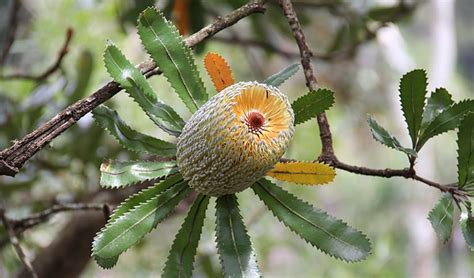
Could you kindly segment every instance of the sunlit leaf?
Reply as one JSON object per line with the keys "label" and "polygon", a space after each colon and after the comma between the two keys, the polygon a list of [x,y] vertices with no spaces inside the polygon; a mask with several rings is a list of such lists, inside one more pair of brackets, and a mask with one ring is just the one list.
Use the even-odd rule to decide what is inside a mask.
{"label": "sunlit leaf", "polygon": [[420,135],[418,143],[416,149],[418,150],[431,138],[438,135],[448,131],[453,130],[458,127],[462,119],[470,112],[474,112],[474,100],[465,100],[454,104],[436,116],[426,127]]}
{"label": "sunlit leaf", "polygon": [[134,99],[154,123],[166,132],[178,137],[185,124],[184,120],[174,111],[174,109],[157,98],[156,94],[140,71],[131,63],[127,59],[115,45],[108,45],[104,54],[104,60],[107,70],[112,78],[119,83],[122,88],[126,90],[129,95]]}
{"label": "sunlit leaf", "polygon": [[204,64],[207,71],[218,93],[235,82],[233,78],[232,71],[227,63],[223,57],[216,53],[210,52],[204,57]]}
{"label": "sunlit leaf", "polygon": [[251,242],[248,235],[239,210],[236,196],[232,194],[219,197],[216,202],[216,234],[217,250],[219,254],[225,277],[261,277],[254,251],[251,246]]}
{"label": "sunlit leaf", "polygon": [[389,147],[400,151],[412,156],[417,156],[417,154],[414,150],[409,148],[405,148],[401,145],[397,139],[397,138],[392,135],[385,129],[376,122],[373,118],[369,116],[368,121],[369,126],[374,139],[379,142]]}
{"label": "sunlit leaf", "polygon": [[424,70],[414,70],[402,76],[399,89],[400,93],[400,99],[403,113],[408,127],[408,131],[412,141],[412,146],[415,147],[417,142],[419,132],[421,125],[423,110],[425,103],[425,96],[427,92],[427,78]]}
{"label": "sunlit leaf", "polygon": [[329,215],[325,212],[310,205],[265,179],[260,179],[252,188],[259,197],[279,220],[306,241],[325,253],[345,261],[352,262],[363,260],[370,254],[371,248],[370,243],[366,236],[360,232],[349,226],[344,222]]}
{"label": "sunlit leaf", "polygon": [[332,106],[334,102],[334,94],[331,90],[327,89],[319,89],[316,91],[313,90],[298,99],[292,103],[292,108],[294,112],[295,116],[295,125],[302,123],[310,119],[315,117],[319,114],[323,112]]}
{"label": "sunlit leaf", "polygon": [[200,106],[206,102],[208,97],[201,79],[200,78],[190,50],[185,44],[183,39],[178,33],[175,26],[164,18],[160,12],[153,8],[148,8],[140,15],[138,26],[138,32],[143,44],[148,52],[180,97],[191,112],[195,112]]}
{"label": "sunlit leaf", "polygon": [[191,277],[193,266],[198,244],[201,234],[205,216],[205,214],[209,201],[209,196],[199,195],[194,202],[177,235],[176,236],[170,251],[162,276],[165,277]]}
{"label": "sunlit leaf", "polygon": [[165,157],[170,157],[176,155],[176,145],[150,136],[138,132],[134,130],[129,126],[118,116],[117,112],[105,106],[101,105],[93,110],[93,116],[101,127],[108,130],[112,136],[114,136],[120,144],[129,150],[139,153],[145,152]]}
{"label": "sunlit leaf", "polygon": [[430,212],[428,217],[437,235],[442,242],[448,241],[451,236],[453,224],[454,200],[448,195],[444,195]]}
{"label": "sunlit leaf", "polygon": [[108,160],[108,161],[103,162],[100,168],[101,174],[100,185],[104,187],[117,188],[150,180],[156,180],[173,173],[177,172],[176,161],[136,161],[120,162]]}
{"label": "sunlit leaf", "polygon": [[[94,239],[93,248],[93,255],[103,258],[111,258],[119,255],[136,243],[148,233],[155,228],[157,224],[167,217],[181,200],[187,196],[191,191],[186,182],[181,181],[159,195],[155,196],[143,203],[138,204],[128,212],[124,214],[105,226]],[[164,182],[168,182],[166,179]]]}
{"label": "sunlit leaf", "polygon": [[457,142],[458,144],[458,186],[466,190],[470,191],[474,190],[474,113],[469,113],[462,121],[459,127],[458,138]]}
{"label": "sunlit leaf", "polygon": [[336,174],[334,168],[326,164],[317,162],[290,161],[292,162],[281,162],[276,164],[273,169],[269,171],[266,175],[282,181],[293,182],[293,183],[311,185],[317,185],[326,184],[333,181]]}
{"label": "sunlit leaf", "polygon": [[428,99],[426,106],[423,113],[422,120],[422,133],[426,125],[432,121],[435,117],[448,108],[454,103],[451,96],[447,90],[443,88],[437,88],[431,95]]}
{"label": "sunlit leaf", "polygon": [[295,64],[290,65],[282,70],[272,75],[263,81],[262,83],[270,85],[275,87],[279,87],[282,84],[288,79],[296,73],[299,69],[300,68],[299,63],[295,63]]}

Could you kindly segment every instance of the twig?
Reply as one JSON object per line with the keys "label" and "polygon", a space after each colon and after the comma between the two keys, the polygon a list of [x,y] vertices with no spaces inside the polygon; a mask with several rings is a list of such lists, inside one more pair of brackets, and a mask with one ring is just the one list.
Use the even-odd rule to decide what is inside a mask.
{"label": "twig", "polygon": [[0,68],[4,64],[12,46],[15,40],[15,35],[18,24],[18,13],[20,9],[21,5],[21,4],[20,0],[12,0],[11,8],[9,12],[10,16],[8,24],[6,37],[5,39],[5,43],[1,52],[0,53]]}
{"label": "twig", "polygon": [[[252,39],[247,38],[225,37],[221,36],[213,37],[213,41],[235,46],[236,44],[242,47],[256,47],[273,52],[287,59],[300,58],[300,53],[286,50],[268,42]],[[349,57],[351,53],[353,53],[352,49],[341,51],[337,51],[325,54],[321,53],[313,54],[311,58],[324,61],[329,61],[340,60]],[[361,41],[360,44],[361,44],[367,41]],[[359,45],[355,46],[358,47]]]}
{"label": "twig", "polygon": [[270,43],[263,41],[256,40],[237,37],[233,36],[234,37],[225,37],[217,36],[212,39],[215,41],[227,44],[233,45],[237,44],[244,47],[256,47],[274,52],[288,59],[300,57],[299,53],[288,51],[284,49],[278,47]]}
{"label": "twig", "polygon": [[18,219],[13,219],[9,220],[12,228],[16,233],[22,232],[27,229],[31,228],[46,221],[53,215],[60,212],[71,211],[94,210],[99,210],[104,212],[104,218],[107,218],[109,216],[107,213],[108,211],[110,215],[110,211],[109,205],[105,204],[96,204],[78,203],[73,204],[56,204],[51,207],[44,210],[40,212],[36,213],[24,218]]}
{"label": "twig", "polygon": [[18,239],[14,230],[10,224],[5,214],[4,208],[0,208],[0,217],[3,224],[8,234],[9,239],[11,243],[15,249],[18,256],[21,261],[32,277],[36,278],[38,277],[32,266],[31,262],[26,257],[21,247]]}
{"label": "twig", "polygon": [[[311,62],[312,53],[308,45],[293,6],[290,0],[280,0],[279,3],[290,26],[300,51],[301,61],[304,71],[307,87],[311,90],[317,90],[318,84]],[[317,116],[317,120],[320,131],[320,136],[322,143],[322,149],[320,157],[321,160],[333,160],[335,157],[333,148],[332,137],[328,121],[325,113],[321,113]]]}
{"label": "twig", "polygon": [[[322,152],[317,161],[325,162],[336,168],[357,174],[384,177],[403,177],[409,179],[413,179],[438,189],[443,192],[450,193],[456,201],[458,197],[465,198],[467,193],[460,190],[453,186],[440,184],[421,177],[417,175],[413,166],[414,161],[410,161],[410,167],[403,169],[373,169],[359,166],[355,166],[339,161],[334,152],[332,141],[332,136],[326,114],[322,113],[318,115],[317,119],[320,130],[320,136],[322,143]],[[307,87],[311,90],[317,89],[318,85],[311,62],[312,53],[309,48],[292,4],[290,0],[280,0],[279,3],[289,23],[296,41],[300,50],[301,61],[304,71]]]}
{"label": "twig", "polygon": [[413,179],[438,189],[443,192],[450,193],[457,196],[465,196],[467,193],[460,191],[454,189],[458,189],[454,184],[442,185],[440,184],[421,177],[417,175],[413,167],[406,168],[402,169],[392,169],[388,168],[384,169],[375,169],[358,166],[350,165],[340,161],[336,159],[330,163],[333,167],[353,173],[362,175],[384,177],[384,178],[399,177],[403,177],[407,179]]}
{"label": "twig", "polygon": [[[98,106],[118,93],[121,89],[117,83],[113,82],[109,82],[90,96],[75,103],[60,112],[50,120],[37,129],[17,141],[10,147],[0,152],[0,175],[15,176],[23,165],[27,161],[56,137],[78,121],[78,120]],[[222,30],[234,24],[244,17],[254,13],[262,13],[265,11],[264,4],[265,0],[256,0],[245,5],[225,16],[219,18],[213,23],[205,27],[189,37],[185,39],[186,44],[191,47]],[[145,74],[153,70],[158,66],[150,60],[140,63],[137,67]]]}
{"label": "twig", "polygon": [[37,75],[20,73],[2,76],[0,78],[5,80],[18,79],[25,79],[32,80],[37,82],[41,82],[47,78],[61,67],[62,62],[69,50],[69,45],[71,41],[73,34],[73,28],[68,28],[66,32],[65,39],[63,45],[59,51],[57,57],[56,61],[48,68],[42,73]]}

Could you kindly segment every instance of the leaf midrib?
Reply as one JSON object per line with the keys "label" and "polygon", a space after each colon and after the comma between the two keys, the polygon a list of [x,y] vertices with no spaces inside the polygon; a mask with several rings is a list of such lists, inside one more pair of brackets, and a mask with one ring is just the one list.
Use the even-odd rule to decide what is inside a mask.
{"label": "leaf midrib", "polygon": [[[156,107],[155,105],[156,103],[162,105],[164,104],[153,94],[149,94],[145,93],[145,89],[140,87],[134,79],[129,77],[133,83],[131,87],[135,87],[138,91],[142,91],[143,89],[143,94],[145,95],[145,99],[151,107]],[[181,126],[173,119],[173,116],[165,109],[160,109],[160,111],[164,112],[172,122],[168,121],[170,120],[165,120],[158,116],[157,117],[162,120],[174,125],[175,125],[175,127]],[[121,72],[123,72],[126,68],[121,67],[111,53],[109,51],[109,55],[110,59]],[[132,68],[132,76],[136,75],[137,73],[137,69],[133,67]],[[168,131],[173,132],[177,132],[174,130],[170,130],[166,127],[165,127]],[[151,97],[154,102],[155,100],[154,104],[147,96]],[[153,118],[157,115],[148,115]],[[149,114],[148,110],[146,109],[145,113]],[[130,81],[125,78],[120,78],[124,80]],[[158,123],[156,124],[160,124],[162,123]]]}
{"label": "leaf midrib", "polygon": [[168,49],[161,39],[157,34],[153,27],[150,23],[146,16],[146,12],[143,16],[144,19],[148,25],[153,34],[158,40],[165,50],[167,55],[175,67],[184,86],[185,86],[186,92],[191,100],[196,109],[200,108],[194,99],[182,74],[180,69],[177,65],[173,58]]}
{"label": "leaf midrib", "polygon": [[191,230],[189,234],[188,235],[187,241],[184,248],[181,251],[180,255],[179,264],[178,277],[181,277],[181,272],[184,259],[184,255],[185,251],[189,244],[194,231],[195,225],[194,225],[196,221],[197,216],[200,212],[202,203],[206,200],[206,197],[203,197],[199,202],[198,207],[196,210],[195,214],[193,216],[191,226]]}
{"label": "leaf midrib", "polygon": [[460,117],[462,114],[466,113],[466,110],[459,111],[459,112],[455,114],[451,117],[447,118],[446,120],[442,121],[437,125],[433,127],[430,126],[436,122],[434,121],[438,118],[441,118],[444,113],[448,113],[450,109],[446,109],[446,110],[436,116],[431,123],[431,124],[428,125],[421,136],[423,139],[427,139],[425,138],[429,131],[430,133],[433,132],[434,132],[439,128],[449,122],[456,118]]}
{"label": "leaf midrib", "polygon": [[[156,207],[129,227],[123,231],[108,243],[100,249],[95,252],[96,255],[106,248],[111,244],[135,227],[140,223],[146,218],[157,211],[157,210],[165,205],[171,201],[178,195],[187,188],[184,185],[183,188],[182,188],[170,197],[165,200],[161,205]],[[181,185],[186,183],[182,182],[175,186],[177,187]],[[162,195],[158,195],[155,200],[159,198]],[[153,198],[148,202],[150,203],[155,199]],[[118,219],[113,223],[117,223]]]}
{"label": "leaf midrib", "polygon": [[[301,113],[301,112],[306,110],[312,106],[319,103],[324,101],[331,97],[331,95],[329,94],[327,95],[323,95],[323,97],[318,99],[314,99],[310,101],[305,105],[300,107],[301,108],[297,110],[299,111],[295,111],[295,115],[297,113]],[[314,91],[314,95],[317,97],[318,94],[317,91]],[[319,93],[322,94],[324,93]]]}
{"label": "leaf midrib", "polygon": [[231,210],[229,210],[229,226],[231,234],[232,244],[234,248],[239,266],[239,268],[242,277],[245,277],[240,256],[240,254],[237,248],[237,244],[235,239],[235,235],[233,227],[232,216]]}
{"label": "leaf midrib", "polygon": [[360,249],[345,241],[337,237],[325,229],[317,225],[312,223],[312,222],[289,207],[276,196],[270,191],[264,185],[259,182],[257,182],[261,187],[277,201],[289,211],[302,219],[306,222],[327,234],[330,237],[348,246],[352,249],[358,250],[360,253]]}

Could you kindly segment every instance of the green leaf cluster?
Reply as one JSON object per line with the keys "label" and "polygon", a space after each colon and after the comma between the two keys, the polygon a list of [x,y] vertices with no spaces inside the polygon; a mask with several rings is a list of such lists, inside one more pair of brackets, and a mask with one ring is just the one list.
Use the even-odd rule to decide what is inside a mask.
{"label": "green leaf cluster", "polygon": [[[176,145],[135,131],[113,110],[101,105],[92,112],[96,122],[110,133],[126,149],[139,153],[146,153],[160,157],[160,160],[136,161],[107,161],[102,163],[100,185],[107,188],[116,188],[145,183],[152,185],[129,197],[116,208],[105,226],[94,238],[91,255],[102,268],[111,268],[116,264],[120,255],[141,240],[171,213],[179,202],[191,194],[192,190],[181,175],[173,158],[176,154]],[[370,244],[365,236],[345,223],[306,203],[266,180],[263,179],[253,186],[254,190],[278,219],[312,245],[332,256],[350,262],[362,260],[370,254]],[[191,52],[173,25],[165,19],[160,12],[149,7],[140,16],[138,23],[138,32],[145,48],[188,109],[193,112],[207,101],[207,94],[197,71]],[[261,276],[255,253],[238,207],[236,194],[216,198],[216,243],[224,275],[231,277],[252,277]],[[104,63],[110,75],[144,111],[155,124],[169,134],[178,137],[186,123],[172,108],[160,100],[140,70],[134,67],[114,44],[109,44],[105,50]],[[191,277],[195,258],[210,197],[198,193],[173,243],[162,275],[166,277]],[[326,88],[311,92],[295,101],[292,106],[295,112],[295,124],[302,123],[325,111],[334,103],[334,93]],[[295,63],[266,79],[264,83],[273,86],[279,86],[299,70]]]}
{"label": "green leaf cluster", "polygon": [[[449,187],[448,194],[442,197],[429,214],[428,218],[440,240],[445,243],[451,236],[453,224],[458,214],[454,214],[456,206],[461,211],[465,210],[466,217],[461,220],[461,225],[467,244],[472,246],[474,236],[473,225],[474,221],[471,212],[471,203],[469,198],[474,195],[474,100],[469,99],[458,102],[454,102],[450,93],[445,88],[437,88],[427,99],[427,78],[424,70],[414,70],[402,76],[399,87],[401,107],[407,126],[408,133],[411,139],[412,148],[403,147],[399,141],[371,117],[368,118],[368,124],[375,140],[389,147],[405,153],[410,159],[410,168],[414,165],[417,154],[430,139],[438,135],[458,128],[458,181]],[[466,196],[466,200],[456,196],[460,194]],[[454,195],[455,190],[461,193]]]}
{"label": "green leaf cluster", "polygon": [[406,154],[413,160],[416,158],[418,152],[428,140],[440,134],[457,128],[464,117],[471,112],[474,112],[474,100],[466,100],[455,103],[447,90],[443,88],[437,88],[426,100],[427,88],[428,85],[425,71],[417,69],[405,74],[401,79],[399,88],[401,107],[407,126],[408,133],[411,139],[412,144],[412,148],[404,147],[400,144],[397,138],[392,135],[384,128],[376,122],[373,118],[369,116],[368,123],[374,139],[383,144]]}
{"label": "green leaf cluster", "polygon": [[[474,247],[474,218],[471,209],[472,206],[469,198],[461,200],[456,199],[454,195],[444,195],[429,214],[429,219],[439,238],[444,242],[448,241],[451,236],[451,232],[455,217],[459,217],[458,214],[454,214],[454,204],[457,204],[457,206],[462,213],[460,220],[460,224],[463,235],[466,242],[472,250]],[[458,138],[458,176],[457,189],[465,193],[467,197],[472,197],[474,190],[474,113],[471,113],[464,117],[459,125]]]}

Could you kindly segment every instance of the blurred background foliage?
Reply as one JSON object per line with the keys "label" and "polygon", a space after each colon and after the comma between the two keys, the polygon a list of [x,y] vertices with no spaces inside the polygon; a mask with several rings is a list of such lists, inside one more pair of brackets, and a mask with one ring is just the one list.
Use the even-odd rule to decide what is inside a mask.
{"label": "blurred background foliage", "polygon": [[[336,154],[344,162],[376,168],[404,168],[407,164],[405,156],[373,141],[366,123],[366,115],[371,114],[405,144],[409,141],[399,106],[397,87],[402,74],[414,68],[427,68],[431,88],[445,86],[457,101],[473,95],[474,81],[474,6],[471,0],[398,1],[394,0],[294,0],[294,4],[301,19],[309,43],[314,52],[316,73],[320,85],[336,91],[336,104],[328,113],[334,137]],[[239,200],[263,273],[270,277],[291,277],[295,274],[306,277],[472,277],[474,273],[474,255],[467,250],[457,226],[451,241],[443,245],[439,242],[426,216],[440,195],[438,191],[416,182],[399,178],[386,179],[361,176],[339,171],[334,184],[315,188],[280,183],[283,187],[350,223],[370,236],[374,252],[366,261],[354,264],[343,263],[320,253],[284,228],[261,204],[254,206],[257,197],[249,190],[239,194]],[[4,149],[72,103],[90,94],[109,80],[101,59],[107,40],[114,41],[135,64],[147,59],[136,34],[135,23],[139,12],[149,5],[157,5],[173,20],[183,20],[172,1],[136,0],[40,0],[24,0],[19,10],[15,40],[0,70],[0,149]],[[0,203],[12,218],[24,217],[59,202],[77,202],[89,193],[99,191],[99,165],[105,158],[134,159],[135,155],[120,148],[113,138],[100,129],[90,117],[86,116],[37,154],[15,178],[0,176]],[[237,81],[261,80],[286,66],[299,60],[298,50],[277,4],[269,3],[265,15],[252,15],[195,48],[198,61],[209,51],[218,52],[228,60]],[[83,273],[83,277],[155,277],[163,267],[169,246],[184,215],[179,215],[168,220],[146,238],[147,244],[138,245],[124,254],[113,270],[101,270],[91,260]],[[416,168],[420,174],[443,184],[456,180],[456,154],[455,133],[449,133],[431,140],[423,150]],[[190,0],[186,34],[193,33],[216,18],[242,5],[247,1]],[[72,214],[64,213],[53,217],[47,223],[27,231],[22,238],[28,257],[33,258],[59,234]],[[294,140],[286,156],[303,160],[314,160],[320,152],[319,132],[315,120],[297,126]],[[221,276],[213,236],[213,221],[207,218],[195,265],[199,277]],[[148,120],[136,104],[122,92],[108,102],[136,129],[148,134],[171,140]],[[74,30],[72,42],[59,70],[42,81],[7,78],[14,73],[40,73],[54,62],[68,27]],[[0,227],[0,277],[10,277],[22,266],[8,242],[5,231]],[[159,96],[186,118],[191,116],[163,78],[158,76],[150,79]],[[2,0],[0,4],[0,50],[8,41],[7,30],[12,1]],[[301,71],[281,89],[293,100],[307,91]],[[202,62],[197,63],[210,94],[214,94],[213,87],[203,68]],[[213,220],[214,210],[209,208],[207,215]]]}

